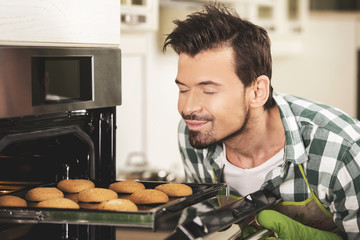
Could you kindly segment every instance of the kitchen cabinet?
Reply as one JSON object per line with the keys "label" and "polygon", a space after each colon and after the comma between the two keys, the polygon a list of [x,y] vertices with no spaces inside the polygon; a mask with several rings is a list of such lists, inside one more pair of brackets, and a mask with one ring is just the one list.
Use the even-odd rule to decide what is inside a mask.
{"label": "kitchen cabinet", "polygon": [[134,32],[155,31],[158,29],[158,20],[159,0],[121,0],[121,30],[124,32]]}
{"label": "kitchen cabinet", "polygon": [[120,1],[114,0],[100,1],[90,0],[78,0],[74,1],[68,0],[31,0],[33,1],[23,0],[12,1],[6,0],[0,0],[0,44],[6,45],[89,45],[120,46]]}
{"label": "kitchen cabinet", "polygon": [[267,30],[272,42],[272,51],[273,55],[286,55],[297,54],[302,51],[304,31],[306,31],[306,26],[308,18],[308,1],[292,0],[257,0],[255,1],[239,1],[234,4],[235,8],[239,11],[240,15],[248,16],[248,19],[254,23],[263,27]]}
{"label": "kitchen cabinet", "polygon": [[356,11],[360,10],[360,3],[359,1],[347,0],[310,0],[310,9],[316,11]]}
{"label": "kitchen cabinet", "polygon": [[[302,48],[302,39],[304,31],[306,31],[307,18],[308,14],[308,5],[307,1],[293,0],[220,0],[220,2],[237,11],[239,16],[265,28],[267,30],[272,42],[272,51],[273,55],[289,55],[301,53]],[[160,15],[159,38],[160,46],[163,42],[166,34],[170,33],[174,25],[170,23],[175,19],[185,19],[185,16],[201,8],[204,1],[196,0],[198,1],[172,0],[160,0]]]}

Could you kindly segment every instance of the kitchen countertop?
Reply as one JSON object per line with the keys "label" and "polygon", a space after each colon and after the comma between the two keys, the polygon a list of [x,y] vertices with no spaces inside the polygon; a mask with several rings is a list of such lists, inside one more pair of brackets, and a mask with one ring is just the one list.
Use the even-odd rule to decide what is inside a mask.
{"label": "kitchen countertop", "polygon": [[[121,228],[117,228],[116,231],[116,240],[163,240],[171,234],[173,232],[170,230],[163,230],[154,232],[150,229],[137,229]],[[214,233],[203,238],[203,240],[222,240],[231,239],[236,235],[237,235],[240,230],[240,229],[239,225],[235,224],[234,223],[231,227],[226,230],[219,232]]]}
{"label": "kitchen countertop", "polygon": [[155,232],[150,229],[141,229],[117,228],[116,231],[116,240],[157,240],[164,239],[171,234],[172,231],[165,230],[155,231]]}

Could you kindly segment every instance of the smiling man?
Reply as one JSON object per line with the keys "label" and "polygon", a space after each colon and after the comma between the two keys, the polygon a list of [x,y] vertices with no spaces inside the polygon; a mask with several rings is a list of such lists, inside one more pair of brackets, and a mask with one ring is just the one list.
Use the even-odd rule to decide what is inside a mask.
{"label": "smiling man", "polygon": [[[185,53],[180,53],[177,78],[176,82],[179,87],[179,95],[178,108],[188,128],[190,142],[193,147],[199,149],[207,148],[216,143],[221,142],[225,143],[227,159],[234,165],[243,168],[251,168],[260,165],[284,148],[285,136],[278,108],[272,106],[265,110],[264,105],[269,98],[270,80],[266,75],[261,75],[246,89],[235,72],[234,51],[230,46],[223,45],[200,53],[192,57]],[[247,143],[251,141],[251,146]],[[263,137],[259,138],[260,133]],[[272,141],[268,141],[271,137]]]}
{"label": "smiling man", "polygon": [[[242,19],[225,7],[213,5],[206,5],[204,10],[190,15],[183,21],[174,21],[176,27],[168,36],[164,45],[164,52],[169,45],[179,54],[178,71],[175,82],[179,88],[178,110],[182,117],[179,127],[179,145],[184,164],[186,181],[200,183],[210,183],[225,182],[231,187],[232,197],[240,197],[261,189],[269,190],[282,200],[275,208],[276,212],[267,210],[259,215],[259,224],[273,230],[283,239],[341,239],[359,239],[360,217],[360,125],[357,120],[337,109],[293,96],[273,92],[271,81],[272,62],[269,37],[264,29]],[[335,230],[339,235],[330,232]]]}

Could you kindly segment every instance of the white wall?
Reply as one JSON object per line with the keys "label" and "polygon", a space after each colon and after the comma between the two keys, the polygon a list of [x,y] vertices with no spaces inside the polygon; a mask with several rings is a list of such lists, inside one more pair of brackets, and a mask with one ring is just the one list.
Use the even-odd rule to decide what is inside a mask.
{"label": "white wall", "polygon": [[[310,19],[304,37],[302,52],[296,55],[288,56],[275,56],[273,60],[273,84],[276,91],[293,94],[338,107],[356,117],[356,44],[356,22],[354,16],[348,17],[318,16],[312,15]],[[146,40],[146,54],[144,55],[145,63],[143,67],[146,77],[143,82],[142,89],[145,98],[144,135],[144,151],[151,168],[171,170],[182,176],[182,167],[176,139],[178,121],[180,117],[177,111],[177,97],[178,91],[174,82],[177,71],[177,56],[173,54],[164,55],[159,49],[157,35],[156,33],[148,33],[143,36]],[[131,76],[131,72],[139,71],[139,66],[131,66],[134,68],[126,70]],[[132,81],[129,77],[123,77],[123,82]],[[132,131],[124,131],[123,136],[124,137]],[[120,165],[124,164],[123,159],[118,159]],[[118,146],[119,150],[126,147]],[[128,61],[124,56],[123,61]]]}
{"label": "white wall", "polygon": [[319,101],[340,108],[351,115],[356,117],[357,111],[357,85],[356,81],[357,75],[357,61],[356,56],[357,52],[356,25],[356,21],[355,16],[349,15],[313,14],[310,18],[306,33],[304,36],[303,49],[299,55],[292,57],[275,57],[273,63],[273,86],[278,91],[301,96],[312,100]]}

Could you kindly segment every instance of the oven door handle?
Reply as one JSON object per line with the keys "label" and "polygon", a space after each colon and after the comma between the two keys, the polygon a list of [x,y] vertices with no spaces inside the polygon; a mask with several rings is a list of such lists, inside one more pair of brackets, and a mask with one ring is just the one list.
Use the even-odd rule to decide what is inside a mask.
{"label": "oven door handle", "polygon": [[254,219],[255,215],[262,210],[270,207],[277,203],[278,201],[272,193],[260,190],[250,194],[241,199],[217,209],[207,212],[196,217],[190,221],[179,225],[171,235],[166,238],[168,240],[186,239],[193,240],[225,229],[235,223],[239,223],[243,222],[249,223],[250,219]]}

